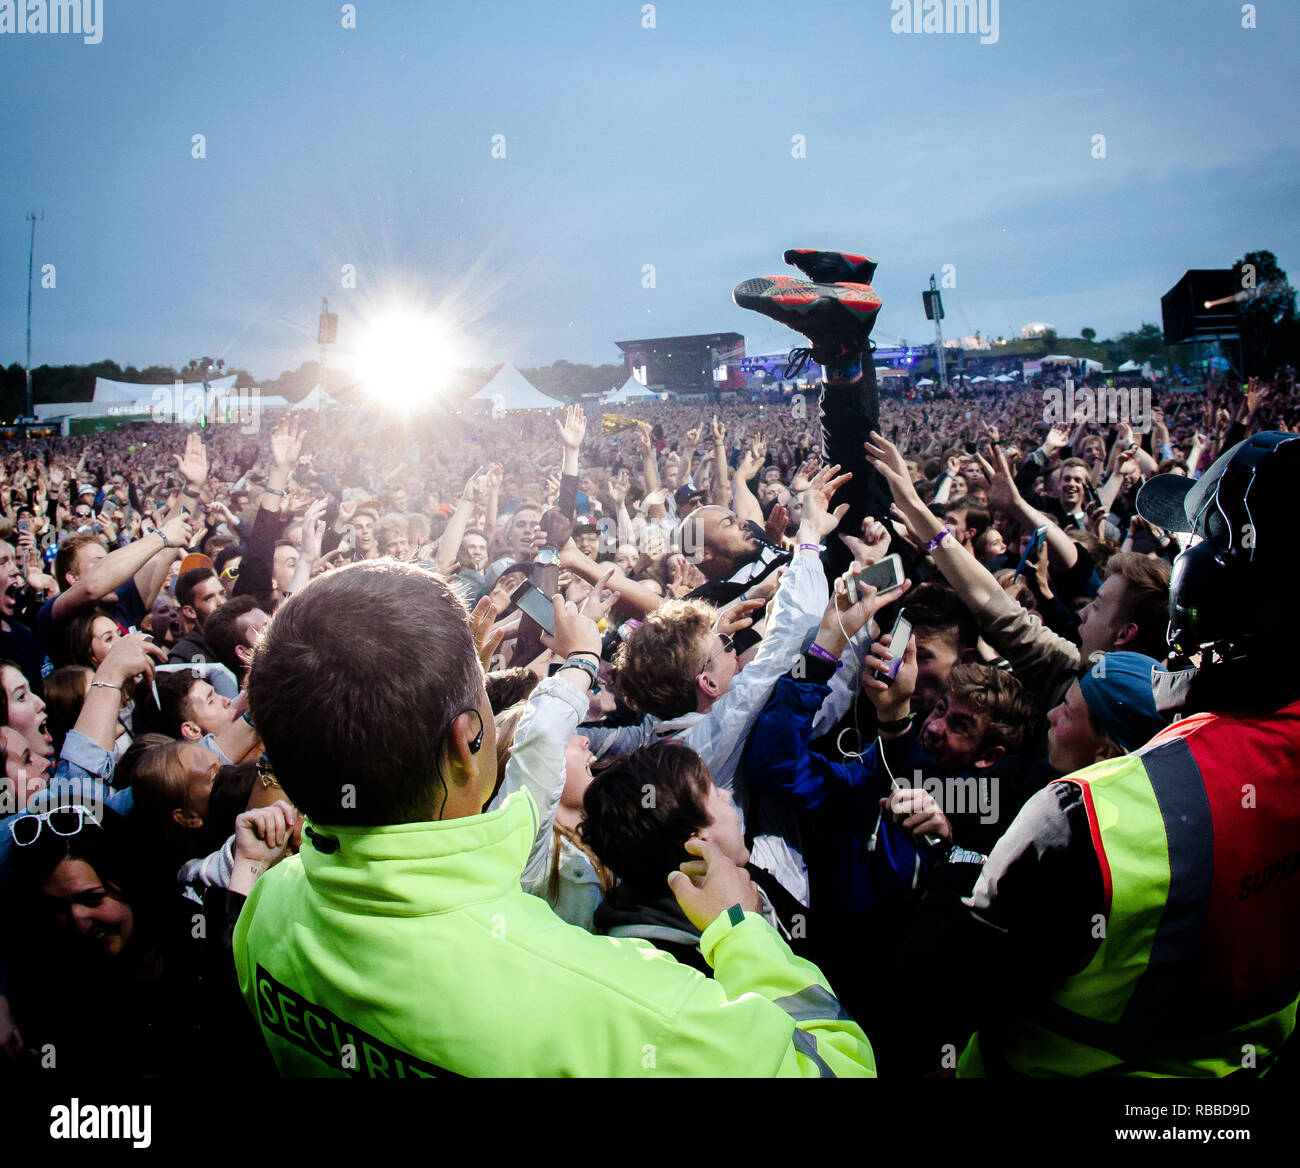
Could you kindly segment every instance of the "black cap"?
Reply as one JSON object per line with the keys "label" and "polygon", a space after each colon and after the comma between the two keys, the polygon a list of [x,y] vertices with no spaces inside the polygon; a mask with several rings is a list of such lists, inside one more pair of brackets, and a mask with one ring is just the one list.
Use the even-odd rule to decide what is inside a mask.
{"label": "black cap", "polygon": [[688,502],[693,499],[703,499],[707,497],[707,491],[697,488],[693,488],[688,484],[684,484],[676,489],[674,497],[675,503],[679,506]]}

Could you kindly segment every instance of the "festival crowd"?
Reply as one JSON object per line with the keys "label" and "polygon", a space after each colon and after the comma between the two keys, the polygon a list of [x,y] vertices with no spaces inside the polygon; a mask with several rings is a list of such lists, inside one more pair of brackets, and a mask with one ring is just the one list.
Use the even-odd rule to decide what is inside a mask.
{"label": "festival crowd", "polygon": [[[1108,950],[1105,929],[1151,912],[1106,841],[1115,823],[1151,826],[1112,789],[1059,781],[1082,770],[1108,777],[1177,720],[1161,693],[1195,653],[1169,646],[1171,566],[1193,541],[1138,514],[1137,493],[1159,474],[1199,480],[1240,441],[1300,424],[1300,396],[1284,381],[1149,392],[1141,417],[1084,409],[1056,422],[1029,388],[881,401],[869,360],[873,310],[842,295],[836,327],[805,329],[826,375],[821,391],[777,405],[657,402],[590,417],[581,406],[497,417],[467,412],[403,425],[337,411],[264,418],[259,432],[132,423],[107,433],[13,443],[0,457],[0,631],[5,769],[0,785],[0,1079],[67,1073],[185,1076],[252,1070],[293,1075],[674,1075],[1228,1074],[1223,1045],[1183,1042],[1205,978],[1167,981],[1161,1001],[1141,978],[1169,938]],[[1260,1056],[1274,1062],[1295,1025],[1295,985],[1287,999],[1244,1013]],[[868,287],[870,273],[811,255],[812,289]],[[1243,886],[1266,910],[1300,855],[1292,836],[1289,862]],[[1251,933],[1239,964],[1289,968]],[[1109,978],[1109,1017],[1078,987],[1092,974]],[[1157,830],[1140,864],[1182,863]],[[1296,720],[1275,731],[1296,758]]]}

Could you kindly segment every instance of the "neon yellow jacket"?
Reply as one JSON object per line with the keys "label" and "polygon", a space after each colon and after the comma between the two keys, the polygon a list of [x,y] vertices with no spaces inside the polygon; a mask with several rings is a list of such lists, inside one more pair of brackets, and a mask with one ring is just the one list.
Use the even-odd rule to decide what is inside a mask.
{"label": "neon yellow jacket", "polygon": [[874,1076],[874,1056],[863,1032],[841,1007],[817,967],[794,956],[783,940],[758,914],[724,913],[703,932],[700,949],[716,972],[711,980],[642,941],[595,936],[559,920],[544,901],[521,891],[519,881],[537,830],[537,810],[528,791],[520,790],[496,811],[468,818],[367,829],[313,827],[299,856],[278,865],[257,882],[238,921],[233,945],[240,986],[281,1073],[296,1076],[408,1077],[447,1074],[482,1076]]}

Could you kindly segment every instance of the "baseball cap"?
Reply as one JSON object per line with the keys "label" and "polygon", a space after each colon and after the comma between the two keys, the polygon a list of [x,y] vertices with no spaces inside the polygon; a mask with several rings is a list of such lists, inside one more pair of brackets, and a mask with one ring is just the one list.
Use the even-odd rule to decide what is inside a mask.
{"label": "baseball cap", "polygon": [[1153,682],[1156,674],[1168,672],[1163,665],[1147,655],[1129,651],[1114,651],[1099,656],[1094,664],[1079,680],[1082,695],[1091,713],[1103,730],[1125,751],[1136,750],[1168,724],[1157,707]]}
{"label": "baseball cap", "polygon": [[707,491],[684,484],[676,489],[674,497],[675,501],[678,506],[688,502],[693,499],[703,499],[707,497]]}

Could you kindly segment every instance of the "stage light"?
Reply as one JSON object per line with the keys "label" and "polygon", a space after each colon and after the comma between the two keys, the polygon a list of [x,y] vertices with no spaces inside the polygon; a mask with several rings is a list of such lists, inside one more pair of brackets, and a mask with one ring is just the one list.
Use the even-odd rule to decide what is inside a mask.
{"label": "stage light", "polygon": [[449,385],[460,362],[460,349],[455,337],[444,321],[432,314],[410,311],[397,311],[380,316],[371,321],[359,341],[354,360],[356,370],[368,395],[386,403],[409,406],[427,404]]}

